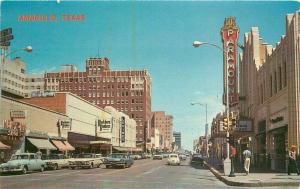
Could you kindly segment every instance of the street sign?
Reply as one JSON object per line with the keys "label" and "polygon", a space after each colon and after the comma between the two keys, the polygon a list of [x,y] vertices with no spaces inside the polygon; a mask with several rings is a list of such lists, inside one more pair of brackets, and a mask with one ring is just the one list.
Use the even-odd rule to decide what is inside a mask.
{"label": "street sign", "polygon": [[4,36],[1,36],[0,42],[3,43],[1,42],[6,42],[13,39],[13,35],[8,35]]}
{"label": "street sign", "polygon": [[8,47],[6,46],[10,46],[10,42],[6,41],[8,42],[4,42],[2,43],[1,41],[0,46],[4,47],[2,46]]}
{"label": "street sign", "polygon": [[0,33],[1,38],[4,36],[11,35],[12,33],[12,28],[8,28],[1,30]]}

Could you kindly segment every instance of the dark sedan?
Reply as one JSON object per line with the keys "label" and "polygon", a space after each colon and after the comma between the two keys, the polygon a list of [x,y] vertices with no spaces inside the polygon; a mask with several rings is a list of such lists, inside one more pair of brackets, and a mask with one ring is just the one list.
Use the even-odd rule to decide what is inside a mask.
{"label": "dark sedan", "polygon": [[107,157],[104,160],[104,166],[105,164],[106,168],[115,167],[119,167],[124,168],[129,167],[133,165],[134,161],[130,156],[130,155],[125,154],[121,153],[114,153],[112,154],[111,154]]}
{"label": "dark sedan", "polygon": [[193,167],[193,165],[198,166],[196,165],[204,166],[204,160],[202,155],[200,154],[193,154],[191,158],[191,162],[190,162]]}

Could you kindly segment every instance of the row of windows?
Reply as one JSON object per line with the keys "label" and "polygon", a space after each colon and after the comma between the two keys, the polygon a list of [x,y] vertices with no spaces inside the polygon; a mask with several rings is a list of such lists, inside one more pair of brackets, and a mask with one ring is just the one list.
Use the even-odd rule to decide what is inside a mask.
{"label": "row of windows", "polygon": [[4,78],[4,82],[15,87],[22,89],[24,89],[24,85],[18,83],[14,81],[10,80],[6,78]]}
{"label": "row of windows", "polygon": [[[91,82],[89,83],[98,82],[102,82],[100,81],[107,82],[116,82],[114,81],[121,82],[127,82],[127,84],[130,80],[130,78],[128,77],[100,77],[90,77],[88,78],[84,77],[80,77],[76,78],[70,77],[72,78],[61,78],[61,82],[64,83],[71,83],[73,82],[78,83],[84,82],[82,83]],[[47,81],[50,82],[58,82],[59,80],[60,79],[52,78],[48,78]],[[144,81],[144,78],[140,77],[136,77],[139,79],[135,79],[135,77],[132,77],[132,80],[135,81]],[[138,83],[137,85],[139,85]]]}
{"label": "row of windows", "polygon": [[[5,74],[10,77],[21,81],[24,82],[25,79],[22,77],[14,73],[7,70],[3,70],[4,74],[3,75]],[[23,70],[22,68],[21,70]]]}

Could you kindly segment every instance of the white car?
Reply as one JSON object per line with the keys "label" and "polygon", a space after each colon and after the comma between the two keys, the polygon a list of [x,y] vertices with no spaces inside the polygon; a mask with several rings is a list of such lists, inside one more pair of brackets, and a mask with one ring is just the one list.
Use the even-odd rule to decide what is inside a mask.
{"label": "white car", "polygon": [[180,165],[180,159],[178,155],[179,154],[170,154],[167,162],[169,166],[170,165]]}
{"label": "white car", "polygon": [[61,154],[54,154],[47,156],[43,156],[42,158],[43,160],[46,164],[46,168],[48,169],[52,169],[54,170],[64,168],[64,167],[68,167],[69,165],[69,157],[68,159],[65,155]]}
{"label": "white car", "polygon": [[78,154],[73,158],[69,159],[69,166],[71,169],[80,168],[92,168],[96,167],[99,168],[103,163],[103,159],[104,159],[101,154],[92,154],[86,153],[88,154]]}

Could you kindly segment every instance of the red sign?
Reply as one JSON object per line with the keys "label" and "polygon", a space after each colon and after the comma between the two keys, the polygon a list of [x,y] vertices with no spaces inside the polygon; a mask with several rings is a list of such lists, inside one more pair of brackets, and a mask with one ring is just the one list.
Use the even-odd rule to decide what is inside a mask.
{"label": "red sign", "polygon": [[[225,23],[221,31],[223,41],[224,53],[224,77],[225,75],[224,82],[224,104],[227,104],[227,98],[226,94],[228,89],[228,95],[229,105],[231,106],[237,103],[238,103],[238,93],[237,72],[237,43],[239,32],[239,30],[235,23],[234,19],[230,17],[225,19]],[[227,90],[227,86],[228,84],[228,88]]]}
{"label": "red sign", "polygon": [[4,120],[4,128],[8,129],[8,135],[11,136],[24,136],[26,131],[26,125],[24,123],[8,120]]}

